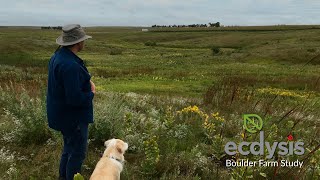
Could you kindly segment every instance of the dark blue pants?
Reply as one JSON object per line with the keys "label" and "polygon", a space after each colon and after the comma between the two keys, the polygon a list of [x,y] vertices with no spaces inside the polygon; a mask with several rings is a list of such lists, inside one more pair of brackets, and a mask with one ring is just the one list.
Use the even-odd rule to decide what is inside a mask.
{"label": "dark blue pants", "polygon": [[77,128],[71,132],[62,132],[63,136],[64,145],[62,154],[61,156],[59,173],[61,179],[72,180],[73,180],[74,174],[79,173],[77,172],[81,173],[81,167],[86,155],[87,148],[88,132],[88,124],[86,123],[80,123]]}

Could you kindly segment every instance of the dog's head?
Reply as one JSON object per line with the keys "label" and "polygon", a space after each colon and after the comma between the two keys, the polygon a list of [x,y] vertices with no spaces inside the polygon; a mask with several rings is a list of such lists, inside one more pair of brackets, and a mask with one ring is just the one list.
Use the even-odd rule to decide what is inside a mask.
{"label": "dog's head", "polygon": [[124,154],[125,152],[128,148],[128,144],[125,142],[119,139],[111,139],[107,141],[105,141],[105,145],[107,149],[110,148],[115,148],[119,154]]}

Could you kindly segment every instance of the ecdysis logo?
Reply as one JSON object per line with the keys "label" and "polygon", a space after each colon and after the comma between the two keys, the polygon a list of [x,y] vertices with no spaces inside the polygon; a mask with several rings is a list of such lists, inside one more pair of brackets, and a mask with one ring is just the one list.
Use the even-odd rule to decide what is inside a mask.
{"label": "ecdysis logo", "polygon": [[[274,157],[275,153],[282,156],[291,155],[303,155],[305,151],[303,142],[295,142],[291,141],[287,142],[265,142],[265,134],[262,130],[263,125],[263,121],[261,117],[255,114],[244,114],[243,117],[243,125],[245,130],[250,133],[255,133],[259,132],[259,142],[240,142],[238,145],[234,142],[228,142],[225,146],[225,153],[229,155],[234,155],[238,153],[242,155],[246,156],[250,154],[263,156],[265,155],[266,159],[270,159]],[[236,166],[257,166],[255,165],[264,166],[279,166],[279,162],[275,161],[269,162],[262,160],[257,161],[241,160],[236,162],[233,160],[226,160],[226,165],[235,167]],[[287,160],[281,160],[280,162],[282,167],[289,166],[302,166],[303,162],[296,161],[292,162],[288,162]]]}

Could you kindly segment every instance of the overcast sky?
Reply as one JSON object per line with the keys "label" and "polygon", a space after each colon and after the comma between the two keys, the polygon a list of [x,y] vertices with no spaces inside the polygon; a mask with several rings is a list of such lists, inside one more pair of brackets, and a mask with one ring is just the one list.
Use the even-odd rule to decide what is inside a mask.
{"label": "overcast sky", "polygon": [[0,0],[0,26],[14,25],[51,26],[63,25],[71,23],[78,23],[84,26],[150,26],[154,24],[160,25],[206,23],[219,21],[223,25],[267,25],[290,24],[320,24],[320,0],[67,0],[63,1],[51,0]]}

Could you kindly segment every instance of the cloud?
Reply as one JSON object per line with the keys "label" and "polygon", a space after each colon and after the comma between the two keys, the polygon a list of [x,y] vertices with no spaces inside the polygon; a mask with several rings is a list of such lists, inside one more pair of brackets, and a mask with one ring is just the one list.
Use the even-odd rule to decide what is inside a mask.
{"label": "cloud", "polygon": [[10,1],[0,0],[0,4],[4,5],[0,7],[0,25],[61,25],[71,23],[79,23],[85,26],[102,25],[119,25],[126,26],[162,24],[183,24],[204,23],[220,21],[223,25],[259,25],[282,24],[319,24],[319,20],[314,17],[319,17],[320,1],[316,0],[226,0],[222,1],[218,0],[123,0],[71,0],[58,2],[54,0],[30,0]]}

